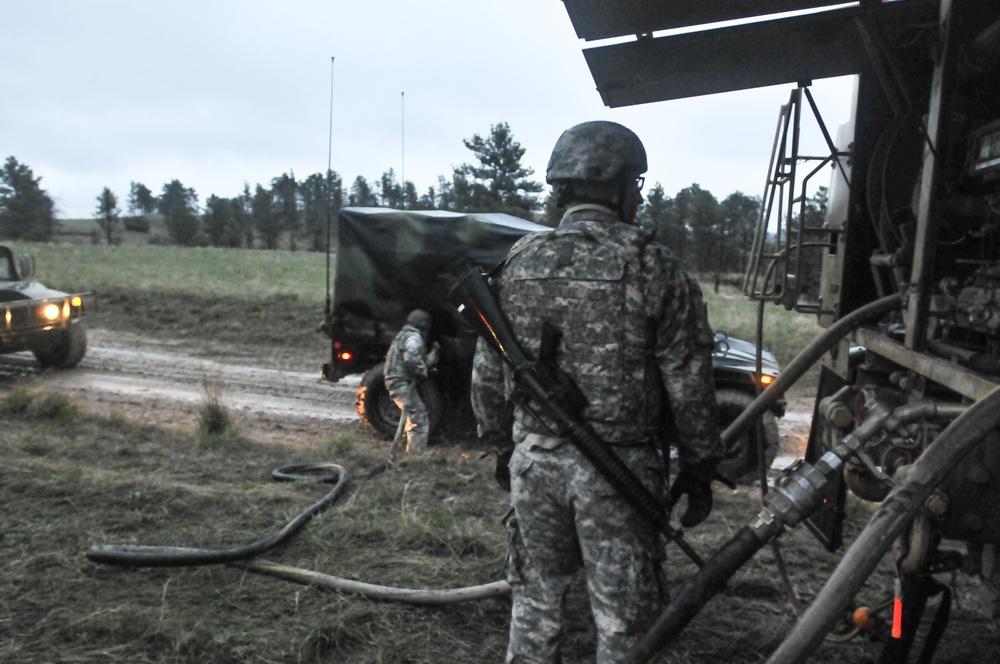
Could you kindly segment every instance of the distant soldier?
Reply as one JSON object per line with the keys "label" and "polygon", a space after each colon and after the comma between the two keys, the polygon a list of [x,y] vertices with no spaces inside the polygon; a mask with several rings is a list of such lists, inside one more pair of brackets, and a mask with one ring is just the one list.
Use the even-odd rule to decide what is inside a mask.
{"label": "distant soldier", "polygon": [[432,315],[418,308],[410,313],[403,327],[394,339],[387,353],[384,367],[385,385],[390,396],[406,417],[405,432],[407,443],[406,450],[411,453],[423,453],[428,446],[429,422],[428,412],[419,394],[419,383],[428,377],[428,371],[437,363],[438,349],[436,344],[428,351],[426,341],[432,322]]}
{"label": "distant soldier", "polygon": [[[557,347],[544,350],[572,378],[588,402],[582,413],[586,426],[604,440],[653,495],[663,499],[663,467],[656,443],[666,421],[673,420],[668,441],[680,450],[680,472],[675,489],[689,497],[681,523],[688,528],[704,520],[713,508],[710,482],[723,451],[717,424],[711,361],[713,338],[698,285],[684,273],[674,255],[634,225],[648,159],[640,139],[630,130],[613,122],[587,122],[568,129],[557,141],[548,164],[547,179],[564,214],[556,230],[529,236],[515,244],[492,284],[504,313],[525,350],[540,358],[543,329],[555,327],[561,335]],[[507,663],[553,664],[561,661],[567,591],[578,570],[583,566],[597,631],[597,662],[621,662],[662,608],[665,598],[663,573],[664,543],[656,528],[609,483],[570,440],[553,435],[520,407],[515,409],[512,435],[504,414],[514,386],[510,370],[480,338],[473,366],[472,403],[483,441],[498,448],[502,460],[513,445],[508,468],[498,468],[498,480],[509,478],[512,508],[505,519],[510,545],[505,573],[514,590]]]}

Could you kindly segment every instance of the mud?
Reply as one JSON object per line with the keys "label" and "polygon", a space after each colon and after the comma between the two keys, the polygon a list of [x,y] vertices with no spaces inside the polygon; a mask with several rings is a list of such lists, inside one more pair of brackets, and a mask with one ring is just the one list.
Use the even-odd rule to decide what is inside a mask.
{"label": "mud", "polygon": [[[360,376],[350,376],[333,385],[320,377],[320,370],[327,350],[319,343],[314,350],[269,348],[255,355],[252,348],[214,343],[190,344],[92,328],[88,332],[88,352],[77,369],[41,371],[29,353],[0,357],[0,387],[21,384],[65,392],[97,412],[122,411],[134,417],[159,424],[182,424],[195,422],[200,407],[213,397],[228,408],[248,430],[265,437],[281,436],[300,443],[308,443],[328,429],[359,425],[354,399]],[[778,420],[782,446],[772,468],[772,474],[804,455],[812,413],[813,399],[793,396],[788,398],[787,414]]]}
{"label": "mud", "polygon": [[785,416],[777,420],[781,444],[779,452],[772,465],[772,471],[781,470],[792,464],[796,460],[804,457],[807,445],[812,419],[814,398],[793,397],[788,399]]}
{"label": "mud", "polygon": [[314,352],[269,349],[258,357],[250,355],[245,347],[227,347],[217,344],[188,347],[172,342],[93,329],[88,333],[88,351],[80,365],[74,369],[41,371],[31,354],[23,353],[0,357],[0,386],[21,384],[69,393],[79,401],[98,411],[123,410],[159,423],[182,423],[195,417],[201,405],[213,397],[254,429],[281,428],[293,431],[299,426],[357,422],[355,395],[359,377],[349,377],[334,385],[320,378],[320,367],[325,358],[322,346]]}

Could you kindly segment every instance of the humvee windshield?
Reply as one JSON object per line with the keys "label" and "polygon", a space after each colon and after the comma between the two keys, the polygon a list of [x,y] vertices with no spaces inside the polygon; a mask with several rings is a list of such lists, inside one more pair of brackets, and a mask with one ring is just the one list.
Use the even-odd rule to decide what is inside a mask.
{"label": "humvee windshield", "polygon": [[14,262],[12,252],[6,247],[0,247],[0,280],[16,280],[16,273],[14,267]]}

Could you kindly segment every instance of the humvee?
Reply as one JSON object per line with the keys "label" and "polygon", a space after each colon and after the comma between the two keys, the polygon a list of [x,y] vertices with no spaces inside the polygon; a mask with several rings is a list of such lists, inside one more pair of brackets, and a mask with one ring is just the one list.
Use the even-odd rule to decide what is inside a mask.
{"label": "humvee", "polygon": [[[385,439],[393,438],[401,414],[383,385],[383,363],[389,346],[411,310],[419,308],[430,312],[434,319],[429,338],[441,344],[441,357],[432,374],[419,388],[428,410],[432,432],[446,417],[471,418],[468,406],[472,363],[477,337],[446,299],[449,290],[476,265],[487,271],[505,258],[511,246],[525,234],[550,231],[548,227],[506,214],[423,211],[349,207],[341,209],[336,218],[332,301],[321,327],[331,339],[331,359],[322,366],[322,377],[334,382],[353,374],[361,374],[356,401],[361,423]],[[735,419],[756,396],[756,345],[717,332],[713,366],[722,428]],[[778,444],[777,417],[783,415],[783,401],[762,417],[762,427],[755,427],[731,445],[721,472],[732,479],[748,477],[757,467],[758,432],[763,430],[767,460],[772,459]],[[764,383],[772,381],[780,369],[772,353],[762,351]]]}
{"label": "humvee", "polygon": [[74,368],[84,357],[87,346],[86,330],[83,319],[89,294],[70,294],[50,289],[31,279],[35,272],[35,259],[27,254],[16,256],[9,247],[0,245],[0,312],[4,318],[0,322],[0,355],[30,350],[43,368]]}

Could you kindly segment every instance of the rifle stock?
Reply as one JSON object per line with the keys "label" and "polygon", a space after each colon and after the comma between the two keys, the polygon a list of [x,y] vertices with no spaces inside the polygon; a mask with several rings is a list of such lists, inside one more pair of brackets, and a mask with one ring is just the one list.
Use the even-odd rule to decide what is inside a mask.
{"label": "rifle stock", "polygon": [[544,425],[537,413],[542,414],[557,425],[558,429],[549,433],[569,439],[613,486],[647,519],[670,539],[676,542],[699,567],[704,563],[669,523],[664,507],[604,441],[597,436],[572,412],[572,408],[560,403],[557,395],[565,393],[564,386],[552,378],[552,371],[540,371],[536,362],[523,351],[488,284],[486,276],[480,268],[475,268],[460,281],[448,295],[449,301],[456,306],[460,314],[514,372],[514,381],[527,404],[520,404]]}
{"label": "rifle stock", "polygon": [[486,280],[486,276],[480,268],[475,268],[453,287],[448,296],[449,301],[456,306],[460,314],[472,327],[515,372],[527,370],[531,363],[520,347]]}

